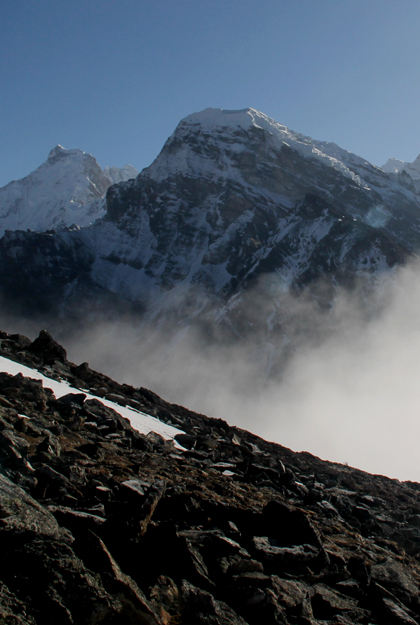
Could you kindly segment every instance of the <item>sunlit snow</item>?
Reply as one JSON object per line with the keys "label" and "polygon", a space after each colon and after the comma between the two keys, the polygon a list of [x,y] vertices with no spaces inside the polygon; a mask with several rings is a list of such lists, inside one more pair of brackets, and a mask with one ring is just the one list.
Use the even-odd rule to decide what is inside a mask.
{"label": "sunlit snow", "polygon": [[155,418],[142,412],[122,406],[106,399],[97,397],[79,389],[73,387],[67,382],[54,380],[45,376],[39,372],[26,366],[8,359],[0,356],[0,371],[15,375],[20,373],[24,376],[34,379],[41,380],[44,387],[51,389],[57,399],[69,393],[86,394],[86,399],[96,399],[106,406],[113,409],[123,417],[129,420],[133,428],[143,434],[154,432],[158,434],[167,440],[171,440],[178,434],[183,433],[182,431],[162,422]]}

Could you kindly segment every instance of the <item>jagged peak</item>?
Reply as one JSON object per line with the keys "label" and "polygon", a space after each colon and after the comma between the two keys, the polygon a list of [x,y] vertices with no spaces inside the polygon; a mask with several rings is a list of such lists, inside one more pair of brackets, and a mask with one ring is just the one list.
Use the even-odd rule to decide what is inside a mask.
{"label": "jagged peak", "polygon": [[381,166],[382,170],[388,173],[399,173],[407,164],[407,162],[392,157],[390,158],[389,158],[385,164]]}
{"label": "jagged peak", "polygon": [[[189,158],[188,152],[190,145],[188,137],[189,133],[198,134],[203,133],[202,142],[207,143],[212,140],[222,147],[226,139],[230,149],[234,138],[236,152],[247,148],[246,131],[254,129],[262,130],[266,133],[267,149],[278,149],[291,148],[297,151],[304,157],[316,158],[325,165],[336,169],[359,185],[366,186],[359,174],[358,167],[363,174],[367,164],[365,160],[341,148],[333,143],[314,140],[309,136],[298,133],[279,123],[265,114],[253,108],[248,108],[234,110],[215,108],[207,108],[202,111],[191,114],[182,119],[154,163],[144,171],[144,175],[157,181],[166,179],[170,173],[184,173],[188,175],[204,175],[231,176],[235,167],[212,167],[211,163],[215,162],[214,156],[200,160],[193,146],[193,157]],[[244,130],[243,136],[236,131]]]}
{"label": "jagged peak", "polygon": [[48,160],[51,160],[61,156],[76,155],[86,155],[84,154],[86,153],[81,150],[77,149],[67,149],[62,146],[63,145],[57,144],[50,152],[48,156]]}
{"label": "jagged peak", "polygon": [[287,131],[288,129],[263,113],[253,108],[247,108],[235,110],[213,108],[207,108],[202,111],[195,113],[189,115],[182,120],[180,124],[198,124],[206,128],[219,127],[241,127],[247,129],[253,126],[267,130],[272,132],[276,130]]}

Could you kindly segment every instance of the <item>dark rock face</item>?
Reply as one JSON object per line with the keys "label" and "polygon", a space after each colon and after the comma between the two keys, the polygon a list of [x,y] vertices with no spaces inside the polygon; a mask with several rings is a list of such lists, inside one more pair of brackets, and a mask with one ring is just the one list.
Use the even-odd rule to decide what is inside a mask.
{"label": "dark rock face", "polygon": [[94,252],[78,237],[78,231],[64,231],[60,233],[29,233],[8,231],[1,240],[0,264],[3,268],[1,291],[4,302],[22,312],[26,309],[33,313],[57,314],[57,303],[63,300],[66,292],[70,296],[69,285],[73,285],[70,291],[83,292],[83,287],[88,281],[88,274],[95,257]]}
{"label": "dark rock face", "polygon": [[75,388],[95,390],[182,429],[186,433],[177,437],[183,449],[153,433],[142,435],[116,412],[95,399],[87,401],[85,393],[70,394],[58,400],[36,380],[0,373],[0,621],[17,625],[59,624],[224,625],[335,625],[420,623],[420,582],[419,485],[371,475],[346,466],[325,462],[307,453],[296,453],[215,419],[211,419],[166,402],[149,391],[121,385],[85,366],[70,364],[53,339],[44,333],[35,341],[0,333],[0,354],[41,370],[47,375],[68,380]]}

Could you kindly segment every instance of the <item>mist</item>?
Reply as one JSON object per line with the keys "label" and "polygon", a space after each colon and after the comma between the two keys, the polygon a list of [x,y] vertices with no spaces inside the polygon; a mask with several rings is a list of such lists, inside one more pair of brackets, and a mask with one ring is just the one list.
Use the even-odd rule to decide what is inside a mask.
{"label": "mist", "polygon": [[[289,351],[278,373],[268,375],[267,363],[275,358],[275,348],[261,342],[244,341],[234,345],[206,346],[199,334],[180,332],[174,338],[173,327],[151,332],[140,331],[138,321],[129,318],[79,328],[66,337],[53,335],[64,342],[70,360],[78,364],[87,360],[91,367],[121,382],[149,388],[168,401],[210,416],[217,417],[296,451],[308,451],[326,460],[350,465],[366,471],[404,480],[420,481],[420,467],[417,449],[420,438],[420,264],[416,262],[397,271],[369,296],[363,289],[338,294],[330,311],[322,311],[308,298],[293,298],[289,295],[283,299],[285,336],[293,336],[295,348]],[[11,318],[2,320],[2,329],[11,332],[21,331],[34,339],[41,328]],[[256,306],[253,314],[262,313],[261,306]]]}

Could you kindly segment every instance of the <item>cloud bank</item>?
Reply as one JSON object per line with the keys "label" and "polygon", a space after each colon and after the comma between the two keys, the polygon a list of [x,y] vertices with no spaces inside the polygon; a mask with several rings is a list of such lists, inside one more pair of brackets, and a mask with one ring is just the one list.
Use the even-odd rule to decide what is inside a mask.
{"label": "cloud bank", "polygon": [[[147,335],[133,319],[82,328],[66,337],[61,336],[71,360],[77,363],[88,361],[90,366],[122,382],[150,388],[167,400],[211,416],[218,417],[297,451],[308,451],[324,459],[350,465],[374,473],[379,473],[403,480],[420,481],[418,450],[420,439],[420,263],[412,263],[386,280],[373,296],[367,297],[363,291],[339,294],[331,311],[320,313],[310,300],[289,298],[281,303],[286,308],[284,331],[299,338],[299,347],[290,353],[280,375],[265,377],[270,356],[270,346],[248,343],[232,346],[206,347],[199,335],[173,339],[172,327]],[[34,337],[40,328],[19,325],[19,320],[3,319],[2,328],[10,332],[20,331]],[[255,307],[256,323],[261,310]]]}

